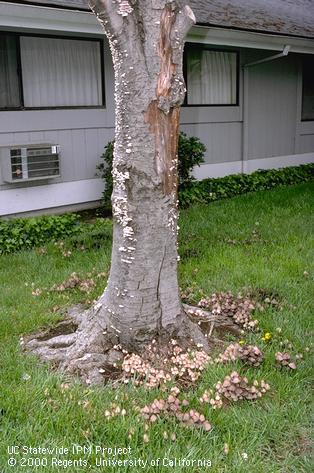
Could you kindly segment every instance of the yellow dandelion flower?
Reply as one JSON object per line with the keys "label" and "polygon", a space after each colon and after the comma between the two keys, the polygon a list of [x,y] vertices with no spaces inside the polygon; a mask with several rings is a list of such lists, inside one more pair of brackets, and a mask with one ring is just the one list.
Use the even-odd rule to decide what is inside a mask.
{"label": "yellow dandelion flower", "polygon": [[270,332],[266,332],[262,338],[263,341],[268,342],[270,339],[271,341],[272,336]]}

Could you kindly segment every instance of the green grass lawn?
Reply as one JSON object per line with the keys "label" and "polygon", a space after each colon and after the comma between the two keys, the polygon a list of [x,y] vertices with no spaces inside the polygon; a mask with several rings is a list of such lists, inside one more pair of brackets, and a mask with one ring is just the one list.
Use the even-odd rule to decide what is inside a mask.
{"label": "green grass lawn", "polygon": [[[281,305],[281,309],[271,306],[263,312],[256,313],[262,330],[273,333],[273,339],[267,344],[261,340],[261,333],[243,335],[245,340],[258,345],[265,353],[265,360],[261,367],[246,369],[237,362],[226,365],[210,365],[200,380],[185,395],[196,409],[205,414],[213,426],[210,432],[184,427],[171,418],[162,418],[145,430],[145,422],[139,418],[135,406],[142,406],[165,393],[127,386],[90,388],[70,380],[54,372],[34,358],[23,354],[19,345],[20,336],[60,319],[62,310],[76,303],[90,301],[101,294],[106,278],[101,273],[108,271],[110,262],[110,241],[101,249],[73,250],[69,257],[63,256],[61,249],[54,244],[48,245],[46,254],[38,249],[0,257],[0,334],[1,339],[0,434],[0,473],[40,473],[100,471],[128,472],[172,472],[297,473],[313,471],[310,464],[311,364],[311,340],[313,301],[313,186],[308,183],[292,187],[246,195],[204,206],[195,206],[180,213],[180,283],[182,290],[188,289],[196,302],[202,293],[209,295],[217,291],[245,292],[261,290],[274,295]],[[62,447],[72,448],[72,444],[131,448],[131,457],[149,461],[146,467],[98,467],[94,465],[96,454],[80,456],[89,462],[87,467],[59,465],[52,467],[49,454],[47,465],[35,466],[23,459],[25,466],[19,465],[23,456],[16,456],[17,466],[8,466],[7,446]],[[234,369],[246,374],[250,380],[265,379],[272,388],[262,399],[255,402],[241,401],[217,411],[197,401],[202,394]],[[288,338],[292,344],[291,352],[304,354],[295,371],[275,368],[274,353],[281,350],[279,342]],[[74,272],[97,283],[89,295],[77,289],[57,293],[48,291],[52,286],[66,280]],[[151,459],[164,458],[211,459],[212,467],[150,466]],[[107,420],[104,414],[114,403],[127,413]],[[71,452],[67,455],[59,455],[61,460],[72,460],[80,458]],[[164,432],[177,437],[172,440],[164,438]],[[143,441],[144,432],[149,436],[149,443]],[[229,445],[229,453],[224,453],[224,443]],[[27,455],[43,459],[45,455]]]}

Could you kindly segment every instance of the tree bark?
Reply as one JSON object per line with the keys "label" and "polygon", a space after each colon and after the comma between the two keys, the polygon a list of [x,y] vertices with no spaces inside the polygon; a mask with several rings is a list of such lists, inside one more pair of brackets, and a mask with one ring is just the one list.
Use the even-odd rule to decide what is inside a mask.
{"label": "tree bark", "polygon": [[139,0],[135,1],[92,1],[91,7],[102,24],[109,40],[114,64],[115,78],[116,124],[113,170],[113,189],[112,202],[114,225],[111,271],[107,287],[100,301],[100,312],[105,313],[110,327],[117,332],[122,343],[128,346],[149,340],[162,331],[175,326],[182,313],[177,274],[177,149],[180,108],[185,92],[182,70],[183,47],[185,35],[195,20],[192,10],[178,1],[155,0],[151,1]]}
{"label": "tree bark", "polygon": [[64,370],[79,373],[91,382],[101,382],[99,367],[110,360],[120,358],[113,345],[118,343],[128,350],[136,350],[155,337],[177,336],[208,344],[198,327],[188,319],[181,304],[177,274],[177,223],[178,219],[177,196],[177,148],[179,128],[180,106],[184,100],[185,88],[182,70],[183,48],[186,34],[195,20],[192,10],[184,2],[177,0],[91,0],[90,5],[103,27],[110,44],[115,74],[115,97],[116,111],[112,206],[114,225],[111,269],[108,284],[102,296],[89,311],[73,313],[68,325],[75,323],[77,327],[76,333],[56,334],[50,339],[46,332],[28,339],[26,347],[46,360],[53,361]]}

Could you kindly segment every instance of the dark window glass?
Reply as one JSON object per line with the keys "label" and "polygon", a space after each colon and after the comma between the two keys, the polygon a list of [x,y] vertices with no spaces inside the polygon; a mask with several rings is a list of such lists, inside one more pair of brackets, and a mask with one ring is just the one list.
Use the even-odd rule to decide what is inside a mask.
{"label": "dark window glass", "polygon": [[303,84],[302,105],[302,120],[314,120],[314,58],[310,57],[304,59],[303,66]]}
{"label": "dark window glass", "polygon": [[19,84],[17,50],[17,39],[15,36],[7,35],[0,35],[0,108],[17,108],[21,106],[20,89]]}

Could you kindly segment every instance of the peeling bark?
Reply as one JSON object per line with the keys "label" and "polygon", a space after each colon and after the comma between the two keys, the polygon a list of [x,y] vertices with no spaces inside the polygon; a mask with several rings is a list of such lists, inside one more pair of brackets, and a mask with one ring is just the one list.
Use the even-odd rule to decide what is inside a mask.
{"label": "peeling bark", "polygon": [[149,105],[145,118],[150,125],[150,130],[155,136],[155,153],[156,171],[162,180],[163,190],[166,195],[172,194],[176,195],[177,189],[177,150],[179,130],[180,114],[180,106],[183,101],[185,92],[184,83],[180,75],[176,72],[179,65],[175,64],[173,58],[172,33],[176,20],[177,11],[173,10],[172,2],[165,5],[161,15],[160,26],[160,36],[157,48],[157,52],[160,59],[160,70],[158,77],[156,91],[156,100],[153,100]]}

